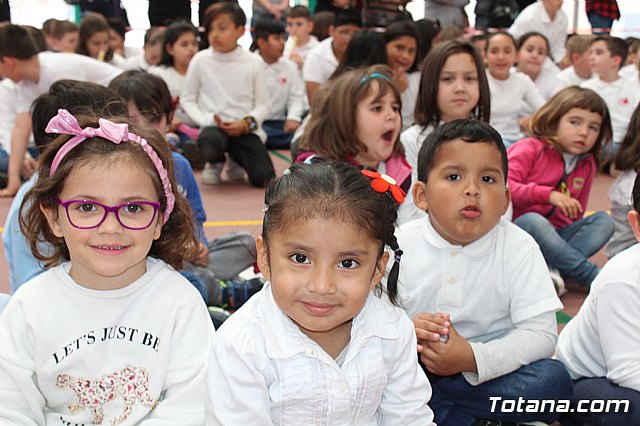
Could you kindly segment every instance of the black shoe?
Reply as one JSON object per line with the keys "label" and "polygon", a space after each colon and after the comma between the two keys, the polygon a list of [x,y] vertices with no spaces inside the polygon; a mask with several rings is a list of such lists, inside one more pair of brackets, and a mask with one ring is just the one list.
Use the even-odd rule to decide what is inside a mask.
{"label": "black shoe", "polygon": [[188,160],[194,170],[203,170],[205,162],[201,154],[196,142],[192,140],[187,140],[183,145],[182,149],[182,153],[184,157]]}

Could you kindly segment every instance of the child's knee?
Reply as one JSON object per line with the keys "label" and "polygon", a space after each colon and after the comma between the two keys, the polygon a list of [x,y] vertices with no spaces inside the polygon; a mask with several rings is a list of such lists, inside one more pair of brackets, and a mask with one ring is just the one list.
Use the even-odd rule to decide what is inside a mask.
{"label": "child's knee", "polygon": [[525,369],[526,377],[528,378],[523,396],[526,400],[570,400],[573,394],[573,383],[569,374],[563,363],[557,360],[549,359],[544,359],[521,368]]}

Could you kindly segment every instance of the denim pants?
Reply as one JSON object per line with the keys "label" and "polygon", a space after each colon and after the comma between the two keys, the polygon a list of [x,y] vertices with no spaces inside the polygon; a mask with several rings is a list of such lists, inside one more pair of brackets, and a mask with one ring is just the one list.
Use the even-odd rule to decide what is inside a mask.
{"label": "denim pants", "polygon": [[284,132],[284,128],[285,120],[270,120],[263,122],[262,126],[268,137],[266,143],[266,147],[269,149],[290,149],[291,141],[293,137],[293,133],[288,133]]}
{"label": "denim pants", "polygon": [[592,28],[592,34],[597,35],[610,35],[610,30],[613,23],[613,19],[603,17],[595,12],[590,11],[587,16]]}
{"label": "denim pants", "polygon": [[[619,386],[611,382],[602,376],[601,378],[583,378],[574,382],[574,391],[571,408],[575,411],[572,413],[564,415],[561,419],[562,425],[575,426],[587,424],[597,426],[640,425],[640,392],[634,390],[629,388]],[[615,400],[629,400],[628,412],[624,413],[621,405],[618,413],[614,413],[616,405],[610,405],[611,409],[607,410],[606,409],[601,410],[599,406],[583,403],[578,408],[578,401],[585,400],[591,401],[601,400],[608,402]],[[583,410],[588,407],[592,407],[590,411],[603,411],[589,413],[576,411],[581,408]]]}
{"label": "denim pants", "polygon": [[[553,412],[518,412],[514,409],[509,412],[500,412],[501,402],[508,400],[518,401],[519,396],[526,400],[570,400],[572,395],[572,381],[564,365],[557,360],[543,359],[520,368],[513,372],[476,386],[470,385],[460,374],[444,377],[427,373],[433,392],[429,405],[434,413],[434,420],[438,425],[449,426],[460,426],[471,425],[476,420],[489,420],[507,422],[541,421],[547,423],[553,423],[561,414]],[[496,402],[490,397],[498,397],[503,398]],[[493,404],[495,404],[495,410],[491,410]]]}
{"label": "denim pants", "polygon": [[613,234],[614,228],[613,222],[609,215],[600,211],[581,219],[563,228],[555,229],[548,219],[538,213],[527,213],[515,219],[514,223],[531,235],[539,245],[542,253],[549,267],[557,269],[563,277],[576,281],[581,285],[589,286],[600,271],[599,267],[587,259],[602,248]]}

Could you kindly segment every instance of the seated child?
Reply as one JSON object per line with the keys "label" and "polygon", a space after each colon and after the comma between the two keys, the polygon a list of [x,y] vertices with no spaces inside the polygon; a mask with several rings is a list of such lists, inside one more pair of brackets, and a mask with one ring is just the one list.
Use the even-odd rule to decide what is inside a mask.
{"label": "seated child", "polygon": [[620,70],[620,75],[627,78],[634,77],[638,77],[639,71],[639,63],[640,39],[633,37],[628,37],[624,39],[628,47],[628,52],[625,64]]}
{"label": "seated child", "polygon": [[266,147],[273,149],[289,149],[294,132],[300,125],[304,111],[305,88],[304,83],[294,64],[283,57],[285,38],[284,26],[278,22],[260,20],[255,23],[253,34],[254,41],[252,46],[253,50],[258,49],[258,53],[263,61],[265,87],[271,102],[271,112],[263,123],[263,128],[267,134]]}
{"label": "seated child", "polygon": [[[564,363],[574,381],[573,408],[575,412],[567,415],[567,423],[563,419],[562,425],[640,425],[640,363],[637,356],[640,351],[640,330],[637,326],[640,301],[640,245],[636,244],[617,255],[607,263],[593,283],[590,292],[577,314],[560,333],[556,350],[558,359]],[[577,402],[581,400],[620,401],[629,411],[612,412],[578,412]],[[633,207],[627,217],[636,239],[640,242],[640,177],[636,177],[633,189]]]}
{"label": "seated child", "polygon": [[486,123],[465,119],[444,123],[427,137],[418,155],[418,178],[413,191],[416,206],[428,213],[427,217],[409,222],[399,227],[396,234],[404,253],[398,281],[399,301],[414,322],[418,340],[420,357],[434,391],[430,403],[436,424],[457,426],[494,423],[473,423],[477,421],[510,422],[543,421],[551,424],[559,415],[553,412],[503,412],[491,409],[493,395],[505,399],[568,399],[571,395],[571,381],[563,365],[551,359],[557,338],[556,312],[563,307],[554,290],[543,258],[534,240],[516,226],[501,217],[509,206],[510,194],[506,186],[507,156],[500,135]]}
{"label": "seated child", "polygon": [[[62,109],[49,123],[47,131],[59,134],[40,157],[38,180],[25,198],[21,228],[29,241],[32,252],[49,269],[21,287],[12,298],[0,317],[0,411],[4,424],[145,424],[200,425],[204,415],[204,393],[209,347],[214,332],[209,314],[199,294],[176,270],[195,255],[196,240],[189,205],[177,189],[169,147],[158,132],[142,132],[116,119],[85,117],[79,121],[67,111]],[[54,247],[51,252],[41,252],[38,245],[42,240]]]}
{"label": "seated child", "polygon": [[600,211],[584,217],[601,150],[610,137],[611,127],[607,106],[602,98],[591,90],[572,86],[559,92],[537,111],[531,119],[530,130],[532,137],[520,140],[508,149],[509,167],[509,187],[512,193],[514,223],[532,235],[538,244],[549,267],[558,271],[563,279],[571,279],[583,286],[589,286],[601,269],[588,259],[605,245],[613,233],[613,222],[607,213]]}
{"label": "seated child", "polygon": [[397,272],[401,253],[394,236],[395,204],[398,188],[379,177],[373,181],[354,166],[341,161],[329,162],[313,159],[309,163],[295,164],[269,185],[265,195],[265,214],[261,236],[257,238],[259,267],[269,282],[223,324],[215,336],[210,359],[205,425],[340,424],[433,425],[433,414],[427,404],[431,393],[428,381],[416,362],[416,337],[410,320],[402,310],[371,294],[378,285],[389,257],[383,248],[388,244],[394,251],[395,260],[387,285],[390,300],[395,301]]}
{"label": "seated child", "polygon": [[105,85],[120,73],[119,69],[92,59],[77,54],[44,52],[38,53],[25,29],[17,25],[7,24],[0,27],[0,75],[10,79],[17,84],[16,115],[11,138],[11,153],[9,165],[8,187],[0,191],[0,196],[14,196],[20,186],[22,177],[29,178],[35,169],[35,160],[26,154],[31,130],[30,108],[33,101],[40,95],[47,92],[52,83],[71,75],[77,80],[91,82]]}
{"label": "seated child", "polygon": [[640,167],[640,126],[640,103],[632,115],[627,132],[624,137],[614,163],[615,167],[620,173],[609,189],[608,193],[611,203],[610,211],[614,226],[614,232],[605,249],[605,254],[610,258],[636,243],[636,239],[628,220],[628,213],[633,211],[632,194],[634,183]]}
{"label": "seated child", "polygon": [[288,36],[283,56],[294,62],[301,72],[306,58],[309,53],[319,42],[317,38],[311,34],[314,26],[309,8],[303,5],[296,5],[289,10],[286,19],[286,29]]}
{"label": "seated child", "polygon": [[105,62],[123,69],[126,60],[120,55],[115,53],[111,48],[109,40],[109,24],[103,15],[95,13],[86,13],[81,21],[79,29],[79,38],[76,53],[94,58],[96,60]]}
{"label": "seated child", "polygon": [[574,85],[578,86],[591,78],[590,53],[590,45],[594,37],[593,35],[574,34],[567,42],[567,49],[568,59],[571,65],[558,73],[557,77],[560,82],[559,89]]}
{"label": "seated child", "polygon": [[143,55],[135,55],[127,58],[122,68],[128,70],[147,70],[151,67],[159,64],[162,56],[164,37],[164,29],[157,27],[151,27],[146,32],[144,38],[143,51]]}
{"label": "seated child", "polygon": [[55,51],[69,53],[74,53],[77,47],[79,35],[79,28],[75,23],[65,20],[56,21],[51,30],[51,43],[50,48]]}
{"label": "seated child", "polygon": [[265,145],[266,135],[261,126],[270,111],[269,97],[265,89],[261,58],[243,50],[237,42],[244,33],[246,17],[239,5],[234,2],[220,2],[212,5],[206,10],[203,22],[211,48],[196,53],[189,66],[181,97],[181,104],[185,111],[200,128],[198,143],[200,155],[207,163],[202,173],[203,184],[214,185],[220,184],[220,173],[225,161],[225,153],[247,172],[251,186],[264,187],[275,175],[274,168]]}
{"label": "seated child", "polygon": [[637,78],[629,79],[620,76],[619,71],[625,60],[628,51],[625,41],[619,38],[608,36],[595,37],[590,46],[590,60],[594,77],[581,85],[581,87],[591,89],[603,98],[610,112],[613,132],[612,143],[605,151],[605,162],[611,161],[619,149],[620,144],[628,126],[632,113],[640,101],[640,85]]}
{"label": "seated child", "polygon": [[[128,113],[126,104],[119,95],[112,90],[94,83],[71,80],[59,80],[52,84],[47,93],[40,95],[34,102],[31,108],[32,124],[36,149],[42,152],[55,135],[46,133],[45,129],[51,118],[62,108],[67,110],[74,114],[100,113],[104,117],[126,117]],[[26,282],[45,271],[43,264],[38,259],[34,257],[29,247],[29,242],[20,228],[20,218],[19,211],[26,194],[35,184],[38,179],[37,171],[33,176],[22,185],[11,203],[2,235],[5,257],[9,266],[9,284],[13,293]],[[38,245],[42,252],[46,252],[50,246],[43,242]]]}

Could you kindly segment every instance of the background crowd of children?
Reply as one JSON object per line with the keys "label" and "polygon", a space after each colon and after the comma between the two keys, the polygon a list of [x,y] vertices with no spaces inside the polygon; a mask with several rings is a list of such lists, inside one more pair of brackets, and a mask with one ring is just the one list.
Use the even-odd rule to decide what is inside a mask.
{"label": "background crowd of children", "polygon": [[[486,425],[525,422],[576,424],[634,424],[640,422],[640,340],[636,322],[640,298],[639,270],[640,212],[640,39],[590,34],[569,35],[561,0],[540,0],[521,10],[509,28],[465,35],[457,13],[437,16],[437,1],[427,2],[427,18],[414,22],[401,4],[385,12],[393,17],[384,28],[370,26],[376,17],[361,2],[317,3],[317,10],[279,0],[257,0],[253,2],[250,50],[237,44],[248,27],[247,15],[235,1],[216,2],[200,11],[200,29],[181,19],[148,29],[140,52],[124,45],[127,27],[122,18],[87,12],[79,23],[50,19],[39,29],[4,23],[0,29],[0,197],[14,197],[3,233],[12,296],[0,300],[0,387],[0,417],[27,424],[136,423],[158,418],[185,424],[344,423]],[[262,234],[234,233],[208,241],[203,228],[206,217],[198,185],[218,185],[227,178],[266,189]],[[218,301],[221,280],[231,279],[250,266],[261,272],[267,283],[214,334],[205,307]],[[631,401],[627,413],[497,412],[490,407],[493,395],[508,400],[578,400],[615,399]],[[567,280],[590,290],[582,309],[559,336],[556,320]],[[616,177],[609,191],[611,211],[586,212],[590,193],[598,172]],[[278,177],[268,150],[290,150],[293,165]],[[86,389],[103,389],[106,382],[116,387],[90,401]],[[591,257],[603,248],[609,260],[602,268]],[[600,23],[602,11],[591,4],[589,19]],[[126,378],[137,381],[135,394],[124,391]]]}

